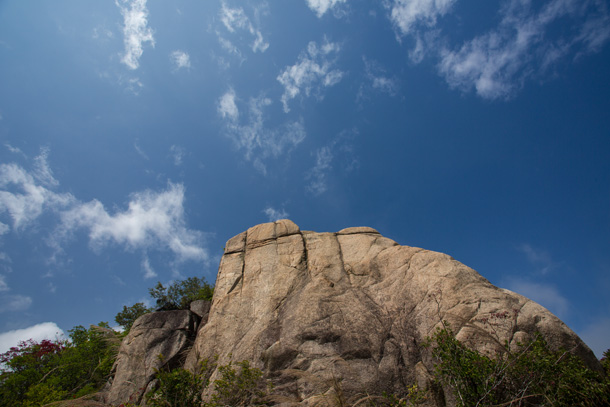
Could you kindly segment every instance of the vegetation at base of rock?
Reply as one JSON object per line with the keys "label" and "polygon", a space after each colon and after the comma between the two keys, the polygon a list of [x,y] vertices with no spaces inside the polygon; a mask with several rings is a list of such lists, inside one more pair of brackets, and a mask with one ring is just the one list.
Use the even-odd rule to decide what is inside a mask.
{"label": "vegetation at base of rock", "polygon": [[39,342],[31,340],[23,342],[0,355],[0,406],[21,407],[39,406],[48,403],[70,398],[76,398],[99,390],[106,382],[115,358],[118,340],[115,333],[104,322],[98,326],[93,326],[88,329],[78,325],[69,331],[71,340],[43,340]]}
{"label": "vegetation at base of rock", "polygon": [[[536,335],[535,339],[527,343],[518,345],[517,349],[511,349],[508,343],[492,358],[469,348],[457,339],[448,324],[444,321],[443,328],[438,329],[428,340],[426,345],[430,348],[435,359],[435,377],[444,385],[452,390],[457,406],[601,406],[610,406],[610,378],[585,367],[581,359],[566,350],[551,350],[541,335]],[[606,361],[605,367],[607,372],[608,366]]]}
{"label": "vegetation at base of rock", "polygon": [[[249,362],[245,360],[237,363],[230,362],[226,365],[218,366],[219,378],[210,383],[209,379],[212,372],[217,367],[215,361],[211,362],[204,360],[200,365],[197,374],[181,368],[166,371],[162,370],[158,371],[156,377],[158,384],[156,388],[147,394],[147,404],[152,407],[189,407],[258,406],[267,405],[266,398],[269,394],[270,388],[263,378],[263,373],[259,369],[251,367]],[[201,393],[212,384],[214,392],[208,400],[203,400]]]}
{"label": "vegetation at base of rock", "polygon": [[[211,301],[214,291],[214,287],[206,282],[205,278],[191,277],[184,280],[176,280],[166,288],[161,282],[157,282],[156,286],[149,289],[149,293],[152,298],[156,300],[157,308],[162,310],[179,309],[189,309],[191,302],[198,300],[204,300]],[[129,307],[123,305],[123,310],[118,313],[115,317],[116,323],[123,327],[126,334],[129,331],[137,318],[147,313],[155,311],[155,309],[146,307],[144,303],[139,302]]]}

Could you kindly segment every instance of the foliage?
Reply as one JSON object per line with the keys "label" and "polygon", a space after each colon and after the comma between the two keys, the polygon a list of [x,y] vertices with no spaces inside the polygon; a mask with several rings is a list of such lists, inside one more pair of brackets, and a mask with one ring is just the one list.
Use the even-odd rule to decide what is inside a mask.
{"label": "foliage", "polygon": [[110,335],[116,336],[111,330],[97,327],[86,329],[80,325],[70,330],[70,341],[60,340],[45,340],[38,342],[31,340],[22,342],[0,356],[0,406],[36,406],[68,398],[77,397],[96,391],[105,384],[116,355],[116,350]]}
{"label": "foliage", "polygon": [[218,368],[221,377],[214,381],[214,393],[209,407],[224,406],[228,405],[233,406],[251,406],[266,405],[264,399],[267,394],[268,389],[264,387],[263,373],[258,369],[252,368],[246,359],[233,365],[232,362],[224,366]]}
{"label": "foliage", "polygon": [[154,311],[151,309],[146,307],[143,302],[139,302],[129,307],[123,305],[123,310],[116,315],[115,318],[116,323],[123,327],[126,332],[130,330],[132,326],[136,319],[145,314]]}
{"label": "foliage", "polygon": [[188,309],[192,301],[199,300],[211,300],[213,295],[213,287],[206,282],[204,278],[190,277],[184,280],[180,280],[173,282],[169,287],[165,287],[160,281],[154,288],[149,289],[149,293],[151,297],[157,300],[157,306],[163,306],[170,304],[174,306],[178,309]]}
{"label": "foliage", "polygon": [[216,363],[205,360],[199,367],[199,371],[194,373],[184,369],[180,368],[169,371],[158,371],[156,377],[158,381],[158,387],[147,394],[147,403],[152,407],[188,407],[255,406],[266,405],[265,398],[268,394],[269,389],[265,384],[262,372],[258,369],[251,367],[248,361],[243,361],[235,363],[230,362],[226,365],[218,366],[219,378],[212,383],[214,392],[208,401],[203,400],[202,394],[211,384],[209,380],[210,375],[216,367]]}
{"label": "foliage", "polygon": [[516,350],[511,350],[507,343],[503,351],[492,358],[470,349],[457,339],[446,322],[428,340],[428,346],[432,346],[432,355],[436,359],[435,374],[440,382],[452,389],[458,406],[492,406],[496,405],[527,406],[541,405],[564,406],[599,406],[610,405],[610,382],[598,373],[585,367],[581,359],[565,350],[552,351],[542,336],[538,335],[528,344],[520,344]]}

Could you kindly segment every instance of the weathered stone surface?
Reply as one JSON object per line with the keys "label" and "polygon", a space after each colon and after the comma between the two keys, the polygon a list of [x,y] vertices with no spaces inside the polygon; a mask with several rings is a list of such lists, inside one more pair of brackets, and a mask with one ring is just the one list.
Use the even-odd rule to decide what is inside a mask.
{"label": "weathered stone surface", "polygon": [[[192,342],[194,338],[196,325],[200,319],[189,310],[172,311],[156,312],[143,315],[135,321],[128,335],[122,342],[112,373],[112,378],[104,397],[107,404],[116,405],[130,401],[139,404],[154,378],[155,370],[165,366],[174,367],[182,365],[185,356],[184,351]],[[158,356],[162,355],[162,359]]]}
{"label": "weathered stone surface", "polygon": [[[508,340],[511,344],[531,338],[534,332],[541,332],[553,347],[564,346],[580,356],[592,367],[599,368],[598,362],[592,352],[565,324],[543,307],[520,295],[494,286],[475,271],[446,255],[417,248],[399,245],[370,228],[349,228],[336,233],[303,232],[291,221],[283,220],[252,227],[228,242],[221,262],[207,324],[200,329],[185,366],[192,368],[203,359],[219,355],[218,365],[246,359],[277,383],[275,390],[304,405],[309,405],[313,396],[325,393],[324,384],[342,378],[343,389],[347,394],[397,392],[414,383],[424,384],[430,381],[433,361],[420,345],[439,325],[441,320],[447,320],[460,338],[483,352],[493,351],[496,341]],[[484,318],[497,319],[496,338],[485,335]],[[498,319],[497,314],[505,312],[507,317]]]}
{"label": "weathered stone surface", "polygon": [[197,300],[190,303],[190,311],[197,315],[201,319],[200,322],[202,323],[206,323],[211,305],[211,301],[201,300]]}

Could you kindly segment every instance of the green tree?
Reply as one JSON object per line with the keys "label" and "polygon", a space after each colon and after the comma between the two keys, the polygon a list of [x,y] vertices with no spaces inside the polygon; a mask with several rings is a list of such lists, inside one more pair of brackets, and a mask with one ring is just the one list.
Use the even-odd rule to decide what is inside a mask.
{"label": "green tree", "polygon": [[213,295],[213,286],[209,285],[204,278],[190,277],[184,280],[180,280],[173,282],[169,287],[165,287],[160,281],[154,288],[149,289],[149,293],[152,298],[157,300],[158,306],[172,305],[179,309],[188,309],[192,301],[199,300],[211,300]]}
{"label": "green tree", "polygon": [[131,328],[136,319],[145,314],[154,311],[146,307],[143,302],[139,302],[129,307],[123,305],[123,310],[118,313],[115,317],[116,323],[123,327],[127,333]]}
{"label": "green tree", "polygon": [[71,397],[79,397],[97,391],[105,384],[114,361],[120,340],[115,332],[109,329],[106,322],[97,327],[93,326],[88,329],[78,326],[70,330],[70,340],[44,340],[40,342],[26,341],[0,355],[0,406],[22,407],[37,406]]}

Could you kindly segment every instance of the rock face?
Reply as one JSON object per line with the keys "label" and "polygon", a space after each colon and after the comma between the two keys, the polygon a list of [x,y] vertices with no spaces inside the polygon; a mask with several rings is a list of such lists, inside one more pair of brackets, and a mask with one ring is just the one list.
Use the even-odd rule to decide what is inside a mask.
{"label": "rock face", "polygon": [[[193,370],[201,360],[219,355],[218,365],[246,359],[276,383],[276,391],[303,405],[310,404],[313,396],[326,392],[332,379],[341,379],[345,394],[396,392],[415,382],[426,385],[433,362],[420,345],[439,325],[441,320],[447,320],[458,337],[484,352],[493,351],[495,344],[494,339],[515,343],[532,337],[533,333],[540,332],[553,347],[563,346],[577,354],[591,367],[598,368],[598,363],[592,352],[565,324],[543,307],[520,295],[494,286],[475,271],[444,254],[413,247],[402,246],[367,227],[350,228],[334,233],[318,233],[302,231],[291,221],[283,220],[253,227],[227,241],[216,283],[214,297],[207,321],[199,330],[185,365]],[[167,331],[176,353],[189,334],[184,327],[192,325],[186,313],[174,314],[182,321],[176,326],[167,317],[158,327]],[[119,362],[115,382],[119,379],[124,358],[138,359],[142,353],[129,350],[154,339],[135,327]],[[138,383],[149,381],[155,361],[149,357],[138,361],[143,375]],[[485,318],[498,323],[492,336],[485,324]],[[166,353],[165,344],[155,343],[159,348],[145,354]],[[115,401],[130,392],[126,389],[116,393]],[[177,329],[174,336],[167,329]]]}
{"label": "rock face", "polygon": [[135,321],[128,335],[122,342],[112,373],[113,377],[104,396],[105,402],[111,405],[116,405],[129,402],[136,404],[142,403],[142,396],[152,388],[156,369],[177,367],[182,365],[186,356],[184,352],[193,342],[200,317],[188,310],[176,310],[145,314]]}

